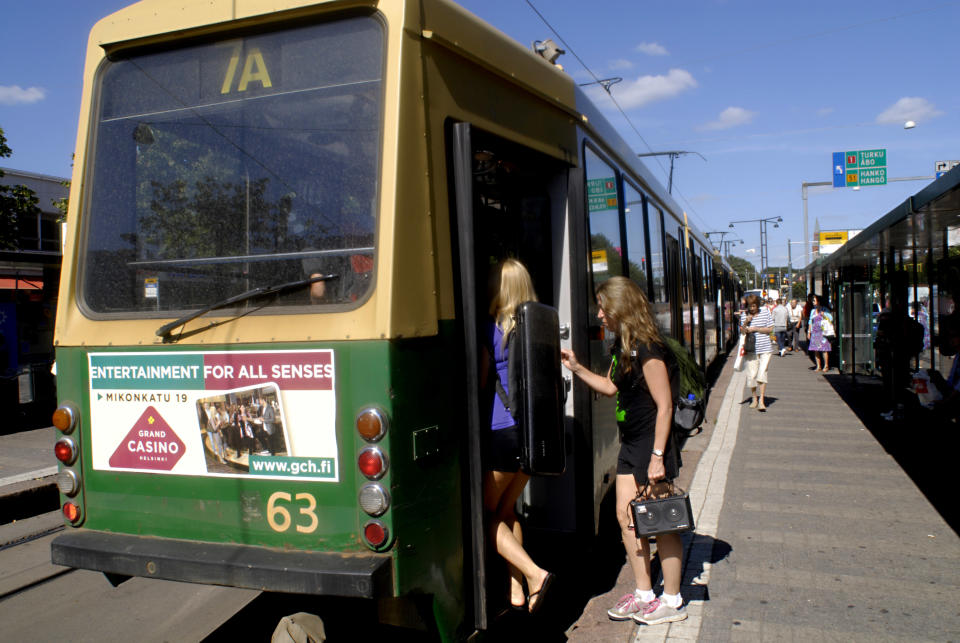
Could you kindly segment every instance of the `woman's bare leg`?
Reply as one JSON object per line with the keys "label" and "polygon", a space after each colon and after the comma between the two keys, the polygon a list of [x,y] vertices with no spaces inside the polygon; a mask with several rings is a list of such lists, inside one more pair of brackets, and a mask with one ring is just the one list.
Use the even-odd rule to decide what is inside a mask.
{"label": "woman's bare leg", "polygon": [[650,547],[647,538],[637,538],[632,525],[632,519],[629,504],[637,495],[638,487],[634,475],[624,474],[618,474],[616,480],[616,508],[617,518],[621,528],[621,534],[627,557],[635,576],[636,588],[642,590],[652,590],[650,563]]}
{"label": "woman's bare leg", "polygon": [[516,605],[523,605],[523,594],[520,576],[524,577],[531,592],[537,591],[548,573],[535,564],[522,546],[522,532],[514,511],[514,506],[530,477],[521,472],[512,473],[493,471],[486,474],[484,485],[484,502],[489,518],[489,534],[496,546],[496,550],[507,562],[510,567],[511,585],[511,602]]}

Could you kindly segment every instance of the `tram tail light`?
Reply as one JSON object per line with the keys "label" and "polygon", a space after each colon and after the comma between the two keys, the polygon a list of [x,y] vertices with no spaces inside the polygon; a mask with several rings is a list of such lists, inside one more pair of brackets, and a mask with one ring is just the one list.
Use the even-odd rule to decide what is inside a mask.
{"label": "tram tail light", "polygon": [[374,516],[379,516],[386,512],[389,507],[390,501],[388,493],[380,484],[374,483],[368,483],[361,488],[359,495],[359,503],[362,509],[368,514]]}
{"label": "tram tail light", "polygon": [[74,523],[78,522],[80,520],[81,514],[79,506],[72,502],[66,502],[62,508],[62,512],[69,522]]}
{"label": "tram tail light", "polygon": [[75,496],[80,489],[79,478],[74,470],[70,469],[63,469],[54,477],[58,488],[61,493],[69,497]]}
{"label": "tram tail light", "polygon": [[78,451],[76,444],[72,438],[66,436],[59,439],[55,444],[54,449],[56,458],[65,465],[72,465],[76,460]]}
{"label": "tram tail light", "polygon": [[362,450],[358,458],[358,466],[361,472],[365,476],[369,479],[374,480],[381,478],[387,470],[387,462],[385,454],[378,447],[368,446]]}
{"label": "tram tail light", "polygon": [[69,404],[63,404],[56,409],[52,417],[52,424],[60,431],[65,434],[69,434],[73,432],[77,424],[78,414],[75,408]]}
{"label": "tram tail light", "polygon": [[388,539],[388,532],[386,527],[380,520],[371,520],[364,525],[363,534],[364,538],[371,547],[378,548],[384,545]]}
{"label": "tram tail light", "polygon": [[356,427],[359,434],[368,442],[375,442],[381,439],[388,429],[386,416],[383,412],[376,408],[371,407],[362,410],[357,416],[356,421]]}

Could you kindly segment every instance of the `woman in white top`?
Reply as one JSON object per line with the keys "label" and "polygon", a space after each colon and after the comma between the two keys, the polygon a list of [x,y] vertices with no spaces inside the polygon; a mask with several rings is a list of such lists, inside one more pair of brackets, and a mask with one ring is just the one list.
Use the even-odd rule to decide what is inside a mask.
{"label": "woman in white top", "polygon": [[766,306],[761,306],[759,299],[756,295],[748,295],[747,300],[747,310],[741,317],[741,333],[746,334],[748,343],[752,335],[755,343],[754,351],[747,351],[744,356],[747,375],[747,384],[750,388],[752,400],[749,408],[756,408],[761,411],[765,411],[765,391],[767,380],[767,371],[772,351],[772,343],[770,337],[774,324],[773,318]]}

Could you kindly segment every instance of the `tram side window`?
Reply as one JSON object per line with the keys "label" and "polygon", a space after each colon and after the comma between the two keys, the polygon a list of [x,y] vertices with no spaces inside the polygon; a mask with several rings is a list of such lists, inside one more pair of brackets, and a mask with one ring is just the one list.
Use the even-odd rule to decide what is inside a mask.
{"label": "tram side window", "polygon": [[648,278],[648,264],[646,256],[646,249],[642,194],[629,183],[624,181],[625,214],[628,252],[628,276],[638,284],[646,294]]}
{"label": "tram side window", "polygon": [[667,294],[665,278],[662,221],[662,213],[659,208],[648,206],[648,217],[650,252],[649,258],[653,297],[653,302],[667,302]]}
{"label": "tram side window", "polygon": [[[87,217],[81,272],[82,295],[87,309],[95,313],[158,314],[194,309],[254,288],[301,279],[313,273],[337,273],[312,303],[348,304],[364,296],[372,283],[382,104],[383,27],[376,19],[360,17],[327,23],[111,58],[98,73],[92,164],[86,180],[92,186],[84,208]],[[291,293],[283,303],[302,306],[311,302],[307,288]]]}
{"label": "tram side window", "polygon": [[617,177],[615,169],[605,162],[587,146],[585,150],[586,189],[589,215],[590,245],[593,282],[595,287],[613,276],[623,275],[621,252],[622,247],[619,220],[619,203],[617,187]]}

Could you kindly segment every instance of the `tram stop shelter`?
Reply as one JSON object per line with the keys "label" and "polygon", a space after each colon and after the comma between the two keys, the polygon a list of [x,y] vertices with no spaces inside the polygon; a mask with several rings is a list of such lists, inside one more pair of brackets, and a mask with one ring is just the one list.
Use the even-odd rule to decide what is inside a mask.
{"label": "tram stop shelter", "polygon": [[923,350],[911,365],[914,369],[933,368],[948,376],[954,358],[944,356],[938,351],[941,319],[957,311],[960,298],[960,166],[934,181],[877,220],[834,252],[816,259],[804,269],[808,283],[817,285],[817,292],[829,301],[837,318],[839,369],[845,375],[875,374],[877,370],[874,343],[877,317],[893,296],[907,302],[909,314],[925,327]]}

